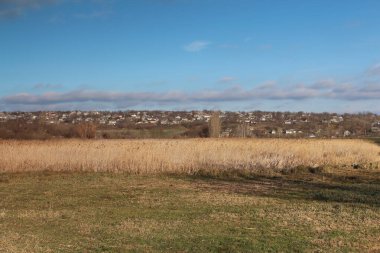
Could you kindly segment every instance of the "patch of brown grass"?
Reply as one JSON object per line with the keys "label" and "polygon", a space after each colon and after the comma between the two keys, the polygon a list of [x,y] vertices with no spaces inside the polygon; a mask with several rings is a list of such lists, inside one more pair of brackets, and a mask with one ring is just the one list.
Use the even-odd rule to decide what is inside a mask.
{"label": "patch of brown grass", "polygon": [[178,173],[196,174],[204,169],[220,171],[241,170],[251,171],[260,170],[285,170],[301,166],[312,167],[339,166],[357,164],[375,169],[379,169],[380,155],[380,147],[369,142],[358,140],[301,140],[267,139],[182,139],[180,140],[64,140],[44,141],[0,141],[0,172],[53,171],[94,171],[127,172],[139,174]]}

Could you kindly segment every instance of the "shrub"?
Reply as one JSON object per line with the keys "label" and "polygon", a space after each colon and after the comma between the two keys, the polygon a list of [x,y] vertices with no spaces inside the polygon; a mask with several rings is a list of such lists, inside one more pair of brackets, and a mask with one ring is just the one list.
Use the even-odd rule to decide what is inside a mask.
{"label": "shrub", "polygon": [[96,126],[92,123],[80,123],[75,126],[73,130],[74,130],[74,135],[77,137],[84,139],[92,139],[96,137]]}

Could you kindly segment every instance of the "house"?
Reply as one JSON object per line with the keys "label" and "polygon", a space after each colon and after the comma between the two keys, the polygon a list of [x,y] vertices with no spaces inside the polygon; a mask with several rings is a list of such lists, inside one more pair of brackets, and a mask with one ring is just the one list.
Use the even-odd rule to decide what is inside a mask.
{"label": "house", "polygon": [[296,134],[297,132],[297,131],[293,129],[288,129],[290,130],[285,130],[285,134]]}
{"label": "house", "polygon": [[345,131],[344,132],[343,136],[345,137],[349,137],[351,134],[351,132],[347,130]]}
{"label": "house", "polygon": [[110,125],[115,126],[117,123],[118,122],[114,120],[110,120],[108,123],[108,125]]}
{"label": "house", "polygon": [[157,124],[159,121],[159,119],[151,118],[149,118],[148,121],[150,124]]}
{"label": "house", "polygon": [[204,118],[206,122],[209,122],[211,116],[209,115],[204,115]]}
{"label": "house", "polygon": [[330,123],[339,123],[344,121],[342,120],[344,120],[342,116],[333,116],[333,117],[330,121]]}
{"label": "house", "polygon": [[0,122],[5,122],[7,120],[7,116],[3,113],[0,113]]}

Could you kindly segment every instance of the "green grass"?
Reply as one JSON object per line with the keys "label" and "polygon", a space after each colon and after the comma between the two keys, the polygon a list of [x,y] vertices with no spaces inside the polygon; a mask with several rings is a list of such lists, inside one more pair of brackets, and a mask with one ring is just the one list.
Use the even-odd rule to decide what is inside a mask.
{"label": "green grass", "polygon": [[373,171],[343,170],[336,172],[298,172],[294,174],[268,176],[240,175],[215,178],[211,175],[185,176],[144,176],[104,173],[47,173],[0,174],[0,252],[207,252],[353,252],[374,251],[380,249],[380,183],[380,174]]}
{"label": "green grass", "polygon": [[372,141],[375,143],[380,145],[380,137],[369,137],[371,138],[367,138],[367,140]]}
{"label": "green grass", "polygon": [[376,138],[373,138],[373,141],[378,144],[380,144],[380,137]]}

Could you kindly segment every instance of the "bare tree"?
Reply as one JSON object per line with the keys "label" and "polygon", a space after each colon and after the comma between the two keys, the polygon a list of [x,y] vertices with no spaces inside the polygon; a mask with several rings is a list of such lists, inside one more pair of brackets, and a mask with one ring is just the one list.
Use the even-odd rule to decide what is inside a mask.
{"label": "bare tree", "polygon": [[96,134],[96,126],[92,123],[82,123],[75,126],[74,129],[75,134],[77,137],[85,139],[86,138],[90,139],[95,138]]}
{"label": "bare tree", "polygon": [[247,123],[243,121],[243,122],[238,125],[237,128],[237,136],[239,137],[243,137],[243,138],[247,137],[249,132],[248,125]]}
{"label": "bare tree", "polygon": [[209,137],[214,138],[219,138],[220,136],[221,130],[221,126],[220,113],[218,112],[214,112],[210,118],[209,125]]}

